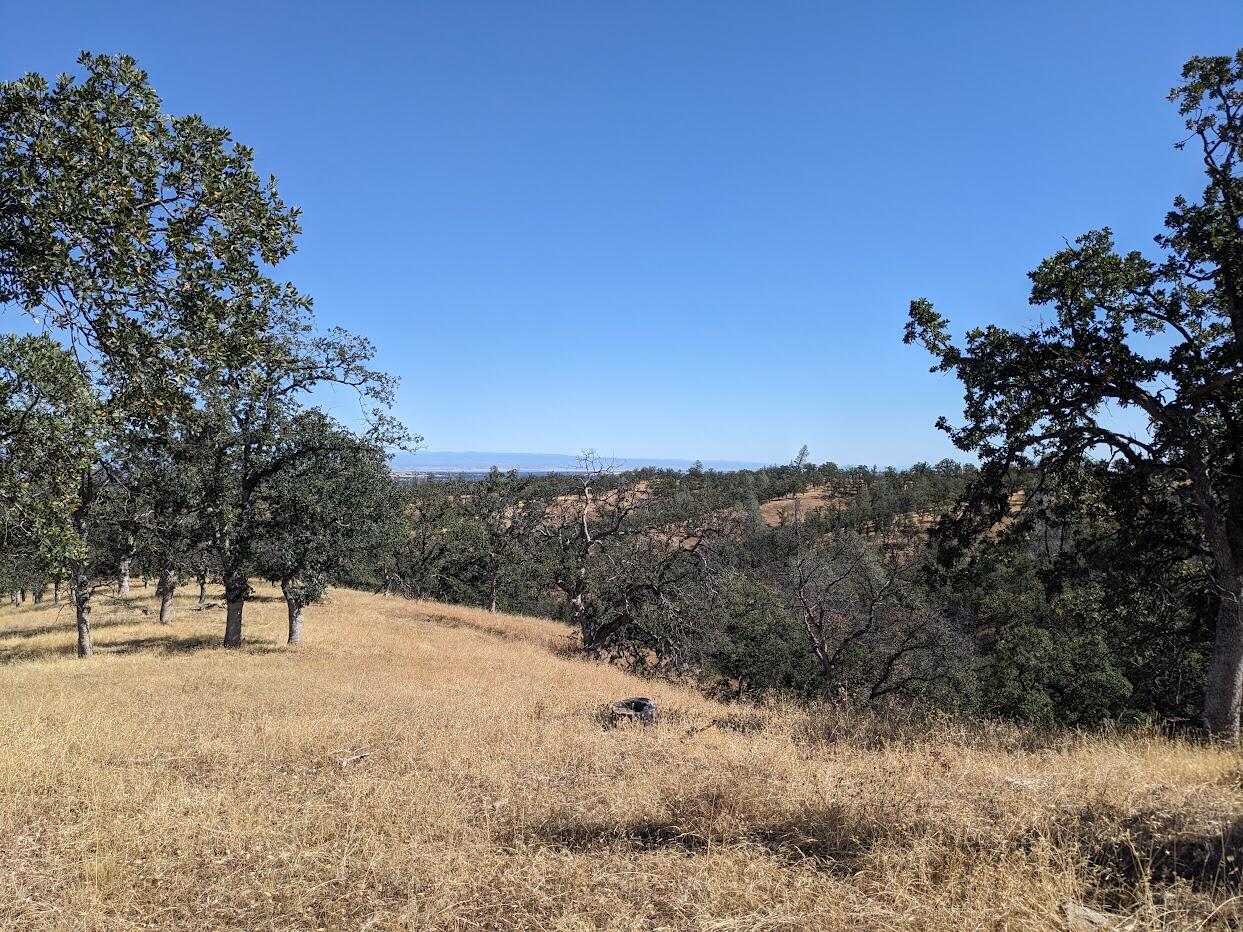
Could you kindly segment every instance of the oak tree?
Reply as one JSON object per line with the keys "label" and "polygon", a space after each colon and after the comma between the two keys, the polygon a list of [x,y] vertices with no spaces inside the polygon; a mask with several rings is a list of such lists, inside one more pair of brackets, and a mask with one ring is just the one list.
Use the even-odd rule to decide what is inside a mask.
{"label": "oak tree", "polygon": [[[955,371],[965,388],[965,424],[955,428],[940,420],[959,448],[977,453],[983,461],[982,477],[1000,491],[1003,477],[1018,467],[1057,470],[1090,455],[1108,454],[1139,475],[1160,475],[1181,492],[1195,512],[1198,542],[1211,569],[1212,594],[1219,605],[1203,710],[1206,731],[1227,741],[1238,742],[1243,696],[1243,54],[1190,59],[1170,97],[1185,118],[1188,135],[1179,147],[1190,147],[1201,161],[1207,180],[1199,199],[1177,198],[1156,241],[1159,256],[1117,251],[1108,228],[1087,233],[1032,271],[1031,302],[1052,312],[1039,326],[1021,332],[992,325],[971,331],[962,347],[950,339],[947,322],[925,298],[911,303],[905,341],[922,343],[938,360],[934,370]],[[1139,413],[1142,427],[1116,415],[1118,410]]]}

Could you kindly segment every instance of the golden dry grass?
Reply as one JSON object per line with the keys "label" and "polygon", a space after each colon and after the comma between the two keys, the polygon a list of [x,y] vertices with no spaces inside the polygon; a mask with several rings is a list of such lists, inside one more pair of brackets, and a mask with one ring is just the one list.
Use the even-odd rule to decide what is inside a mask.
{"label": "golden dry grass", "polygon": [[[832,486],[811,486],[797,496],[800,522],[807,520],[813,512],[824,509],[836,509],[845,508],[849,502],[858,492],[858,488],[850,487],[845,490]],[[766,526],[772,528],[793,521],[795,510],[795,496],[792,495],[762,502],[759,507],[760,514]]]}
{"label": "golden dry grass", "polygon": [[[1232,928],[1242,921],[1226,885],[1190,879],[1148,884],[1148,873],[1188,873],[1222,861],[1243,817],[1240,761],[1229,752],[1144,735],[1046,740],[1009,728],[902,727],[823,709],[725,707],[682,688],[646,682],[574,655],[564,628],[554,623],[337,591],[328,605],[307,610],[308,646],[294,651],[281,646],[285,613],[277,600],[248,606],[245,649],[220,650],[221,614],[180,612],[168,628],[116,602],[98,613],[99,657],[75,661],[69,615],[51,606],[0,609],[0,929],[467,929],[930,930],[1059,928],[1062,900],[1092,903],[1136,919],[1136,928]],[[605,730],[595,720],[598,703],[636,694],[652,695],[667,715],[660,727]],[[1178,864],[1160,853],[1172,837],[1185,842]],[[338,760],[365,751],[371,755],[343,768]]]}

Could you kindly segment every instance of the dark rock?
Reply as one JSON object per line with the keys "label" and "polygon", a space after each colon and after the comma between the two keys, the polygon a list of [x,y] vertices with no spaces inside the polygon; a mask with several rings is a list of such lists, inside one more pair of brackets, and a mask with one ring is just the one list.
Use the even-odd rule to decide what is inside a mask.
{"label": "dark rock", "polygon": [[601,709],[601,717],[606,727],[615,727],[623,723],[635,723],[646,726],[656,724],[659,720],[659,711],[651,699],[644,697],[632,697],[615,702]]}

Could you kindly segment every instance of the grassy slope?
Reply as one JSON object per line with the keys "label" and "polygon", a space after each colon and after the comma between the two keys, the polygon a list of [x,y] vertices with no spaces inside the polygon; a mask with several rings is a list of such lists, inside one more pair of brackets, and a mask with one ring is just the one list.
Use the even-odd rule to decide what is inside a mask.
{"label": "grassy slope", "polygon": [[[850,732],[850,720],[813,718],[793,708],[733,711],[676,687],[647,683],[574,656],[562,627],[549,623],[336,591],[329,605],[308,610],[308,647],[293,652],[280,646],[284,606],[273,600],[247,607],[247,649],[228,653],[215,647],[224,623],[220,612],[189,613],[187,599],[170,628],[117,603],[98,613],[98,658],[75,661],[69,613],[50,606],[0,610],[0,928],[463,929],[1038,929],[1059,927],[1059,902],[1104,895],[1147,928],[1226,928],[1234,909],[1226,892],[1099,879],[1088,858],[1104,841],[1148,823],[1214,837],[1237,828],[1243,807],[1239,760],[1230,754],[1147,737],[1076,739],[1025,751],[1021,732],[935,730],[916,740],[878,749],[864,727],[833,744],[815,739],[831,723]],[[668,714],[660,728],[604,730],[593,720],[596,704],[636,693],[652,695]],[[343,770],[337,759],[362,750],[372,755]],[[687,734],[718,717],[733,725]]]}

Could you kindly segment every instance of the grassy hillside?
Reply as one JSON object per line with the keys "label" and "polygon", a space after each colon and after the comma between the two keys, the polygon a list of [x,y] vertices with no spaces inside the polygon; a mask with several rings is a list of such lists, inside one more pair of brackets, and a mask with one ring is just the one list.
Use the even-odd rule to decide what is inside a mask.
{"label": "grassy hillside", "polygon": [[[576,657],[565,629],[553,623],[335,591],[328,605],[308,610],[308,646],[295,652],[281,647],[285,610],[275,599],[247,608],[247,649],[229,654],[215,647],[224,624],[219,612],[191,613],[185,600],[170,627],[138,612],[152,602],[102,602],[94,661],[73,659],[71,619],[52,605],[0,611],[0,929],[25,929],[1013,929],[1061,928],[1061,903],[1069,899],[1137,918],[1137,928],[1229,928],[1243,916],[1229,897],[1239,882],[1231,851],[1243,834],[1243,770],[1237,755],[1148,736],[1043,738],[1011,728],[915,726],[787,707],[728,707]],[[667,715],[658,728],[604,730],[594,715],[599,703],[635,694],[653,696]]]}

